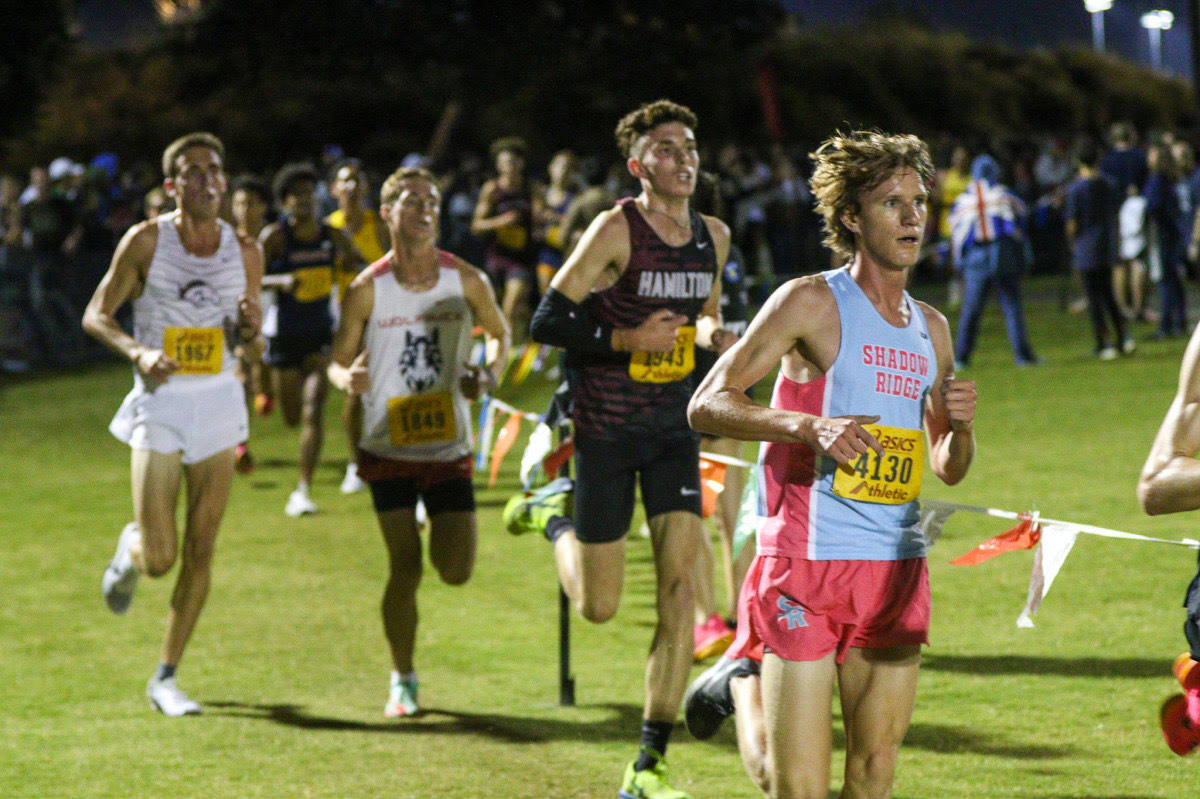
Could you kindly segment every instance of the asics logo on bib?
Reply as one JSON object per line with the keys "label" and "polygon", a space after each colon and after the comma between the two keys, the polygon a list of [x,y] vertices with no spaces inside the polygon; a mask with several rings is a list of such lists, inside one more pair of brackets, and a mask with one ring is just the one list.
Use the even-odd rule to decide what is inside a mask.
{"label": "asics logo on bib", "polygon": [[781,611],[776,620],[786,623],[788,630],[793,630],[799,628],[808,626],[805,617],[805,612],[803,606],[785,596],[781,595],[777,601],[777,608]]}
{"label": "asics logo on bib", "polygon": [[878,439],[883,448],[890,451],[911,452],[915,450],[917,442],[916,439],[884,434],[879,434]]}
{"label": "asics logo on bib", "polygon": [[640,274],[637,295],[643,297],[679,299],[707,298],[711,293],[714,277],[713,273],[703,272],[679,272],[645,271]]}

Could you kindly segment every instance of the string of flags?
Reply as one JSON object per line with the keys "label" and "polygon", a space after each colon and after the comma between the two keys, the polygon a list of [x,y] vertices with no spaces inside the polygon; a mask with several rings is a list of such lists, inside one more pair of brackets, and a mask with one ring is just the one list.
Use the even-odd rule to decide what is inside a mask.
{"label": "string of flags", "polygon": [[1018,513],[997,509],[951,503],[934,500],[921,500],[921,527],[930,546],[939,538],[946,520],[956,512],[970,512],[1017,521],[1016,526],[981,543],[976,547],[951,561],[951,565],[976,565],[1005,552],[1036,547],[1025,606],[1015,624],[1022,629],[1034,627],[1033,618],[1066,560],[1078,536],[1084,534],[1102,537],[1180,546],[1200,550],[1200,541],[1188,538],[1179,540],[1152,537],[1090,525],[1041,517],[1038,512]]}

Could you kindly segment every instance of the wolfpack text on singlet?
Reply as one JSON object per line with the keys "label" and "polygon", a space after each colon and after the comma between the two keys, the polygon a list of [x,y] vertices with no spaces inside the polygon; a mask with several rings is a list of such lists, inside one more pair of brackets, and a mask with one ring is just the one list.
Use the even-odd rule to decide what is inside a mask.
{"label": "wolfpack text on singlet", "polygon": [[593,319],[620,328],[635,328],[655,311],[665,308],[688,317],[677,336],[676,348],[666,353],[615,353],[597,354],[568,351],[566,361],[573,399],[572,417],[579,432],[608,440],[643,436],[680,437],[693,435],[686,420],[686,407],[694,388],[694,344],[696,320],[711,292],[718,273],[714,243],[702,217],[691,211],[692,239],[678,248],[664,242],[642,215],[632,197],[618,202],[630,230],[630,258],[627,268],[611,288],[594,292],[584,301]]}
{"label": "wolfpack text on singlet", "polygon": [[923,414],[927,397],[936,377],[937,363],[923,312],[906,292],[910,322],[900,329],[884,320],[845,267],[823,274],[835,298],[840,319],[841,343],[832,367],[816,380],[800,383],[778,375],[770,406],[824,416],[879,415],[879,423],[864,426],[883,444],[885,454],[868,453],[845,468],[801,444],[768,442],[762,446],[756,473],[759,500],[758,550],[761,554],[815,560],[895,560],[925,556],[925,541],[918,527],[918,496],[924,464]]}

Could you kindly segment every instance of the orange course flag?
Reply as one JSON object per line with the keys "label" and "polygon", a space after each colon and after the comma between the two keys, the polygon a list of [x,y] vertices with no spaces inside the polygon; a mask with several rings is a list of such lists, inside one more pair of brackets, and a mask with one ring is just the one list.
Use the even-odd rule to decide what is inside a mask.
{"label": "orange course flag", "polygon": [[951,561],[951,565],[976,565],[1003,553],[1020,549],[1031,549],[1037,545],[1041,536],[1040,525],[1031,518],[1023,518],[1017,526],[999,535],[989,539],[961,556]]}
{"label": "orange course flag", "polygon": [[496,482],[501,463],[514,444],[519,434],[522,417],[521,413],[512,413],[497,437],[492,453],[488,486],[492,487]]}
{"label": "orange course flag", "polygon": [[708,518],[716,511],[719,494],[724,490],[724,482],[726,471],[726,464],[711,461],[701,456],[700,461],[700,473],[702,509],[702,518]]}

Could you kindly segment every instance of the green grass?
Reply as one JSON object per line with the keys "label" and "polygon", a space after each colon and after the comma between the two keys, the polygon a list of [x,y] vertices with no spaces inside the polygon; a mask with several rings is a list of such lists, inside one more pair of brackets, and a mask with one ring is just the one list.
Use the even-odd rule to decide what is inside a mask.
{"label": "green grass", "polygon": [[[557,705],[557,587],[548,547],[534,537],[512,539],[500,529],[499,510],[515,486],[519,443],[494,489],[479,488],[480,546],[476,574],[465,588],[444,587],[429,567],[422,589],[418,655],[424,715],[416,720],[389,722],[381,714],[389,668],[377,611],[385,568],[382,544],[366,496],[343,497],[337,490],[346,453],[337,397],[329,404],[326,461],[313,490],[321,515],[290,521],[281,511],[295,479],[296,438],[276,416],[252,421],[257,472],[238,480],[222,531],[211,598],[180,671],[181,683],[207,707],[203,717],[168,720],[150,711],[142,691],[157,656],[172,579],[143,581],[128,616],[111,617],[99,596],[99,576],[130,513],[128,453],[104,428],[131,381],[126,367],[103,364],[83,373],[32,377],[8,385],[0,396],[2,486],[0,506],[0,797],[612,797],[638,737],[644,659],[653,625],[652,566],[646,541],[631,535],[625,597],[618,618],[602,627],[573,622],[577,707]],[[1182,649],[1180,597],[1193,569],[1193,554],[1181,548],[1081,536],[1031,630],[1016,629],[1033,554],[1013,553],[973,568],[950,567],[946,561],[1006,527],[1002,521],[960,513],[930,555],[935,610],[913,723],[901,753],[896,797],[1035,797],[1174,798],[1194,791],[1196,764],[1169,753],[1157,728],[1158,704],[1173,691],[1170,661]],[[927,480],[927,497],[1019,510],[1162,537],[1197,537],[1193,516],[1145,518],[1136,506],[1135,480],[1174,388],[1183,342],[1143,343],[1136,356],[1107,364],[1093,360],[1087,321],[1048,302],[1029,305],[1033,344],[1046,364],[1030,371],[1013,368],[997,312],[990,310],[969,376],[979,383],[978,455],[969,477],[955,489]],[[695,743],[680,729],[669,755],[676,784],[699,798],[757,796],[741,768],[729,724],[712,742]],[[537,378],[501,396],[519,406],[540,411],[550,387]],[[837,721],[835,761],[844,744]]]}

